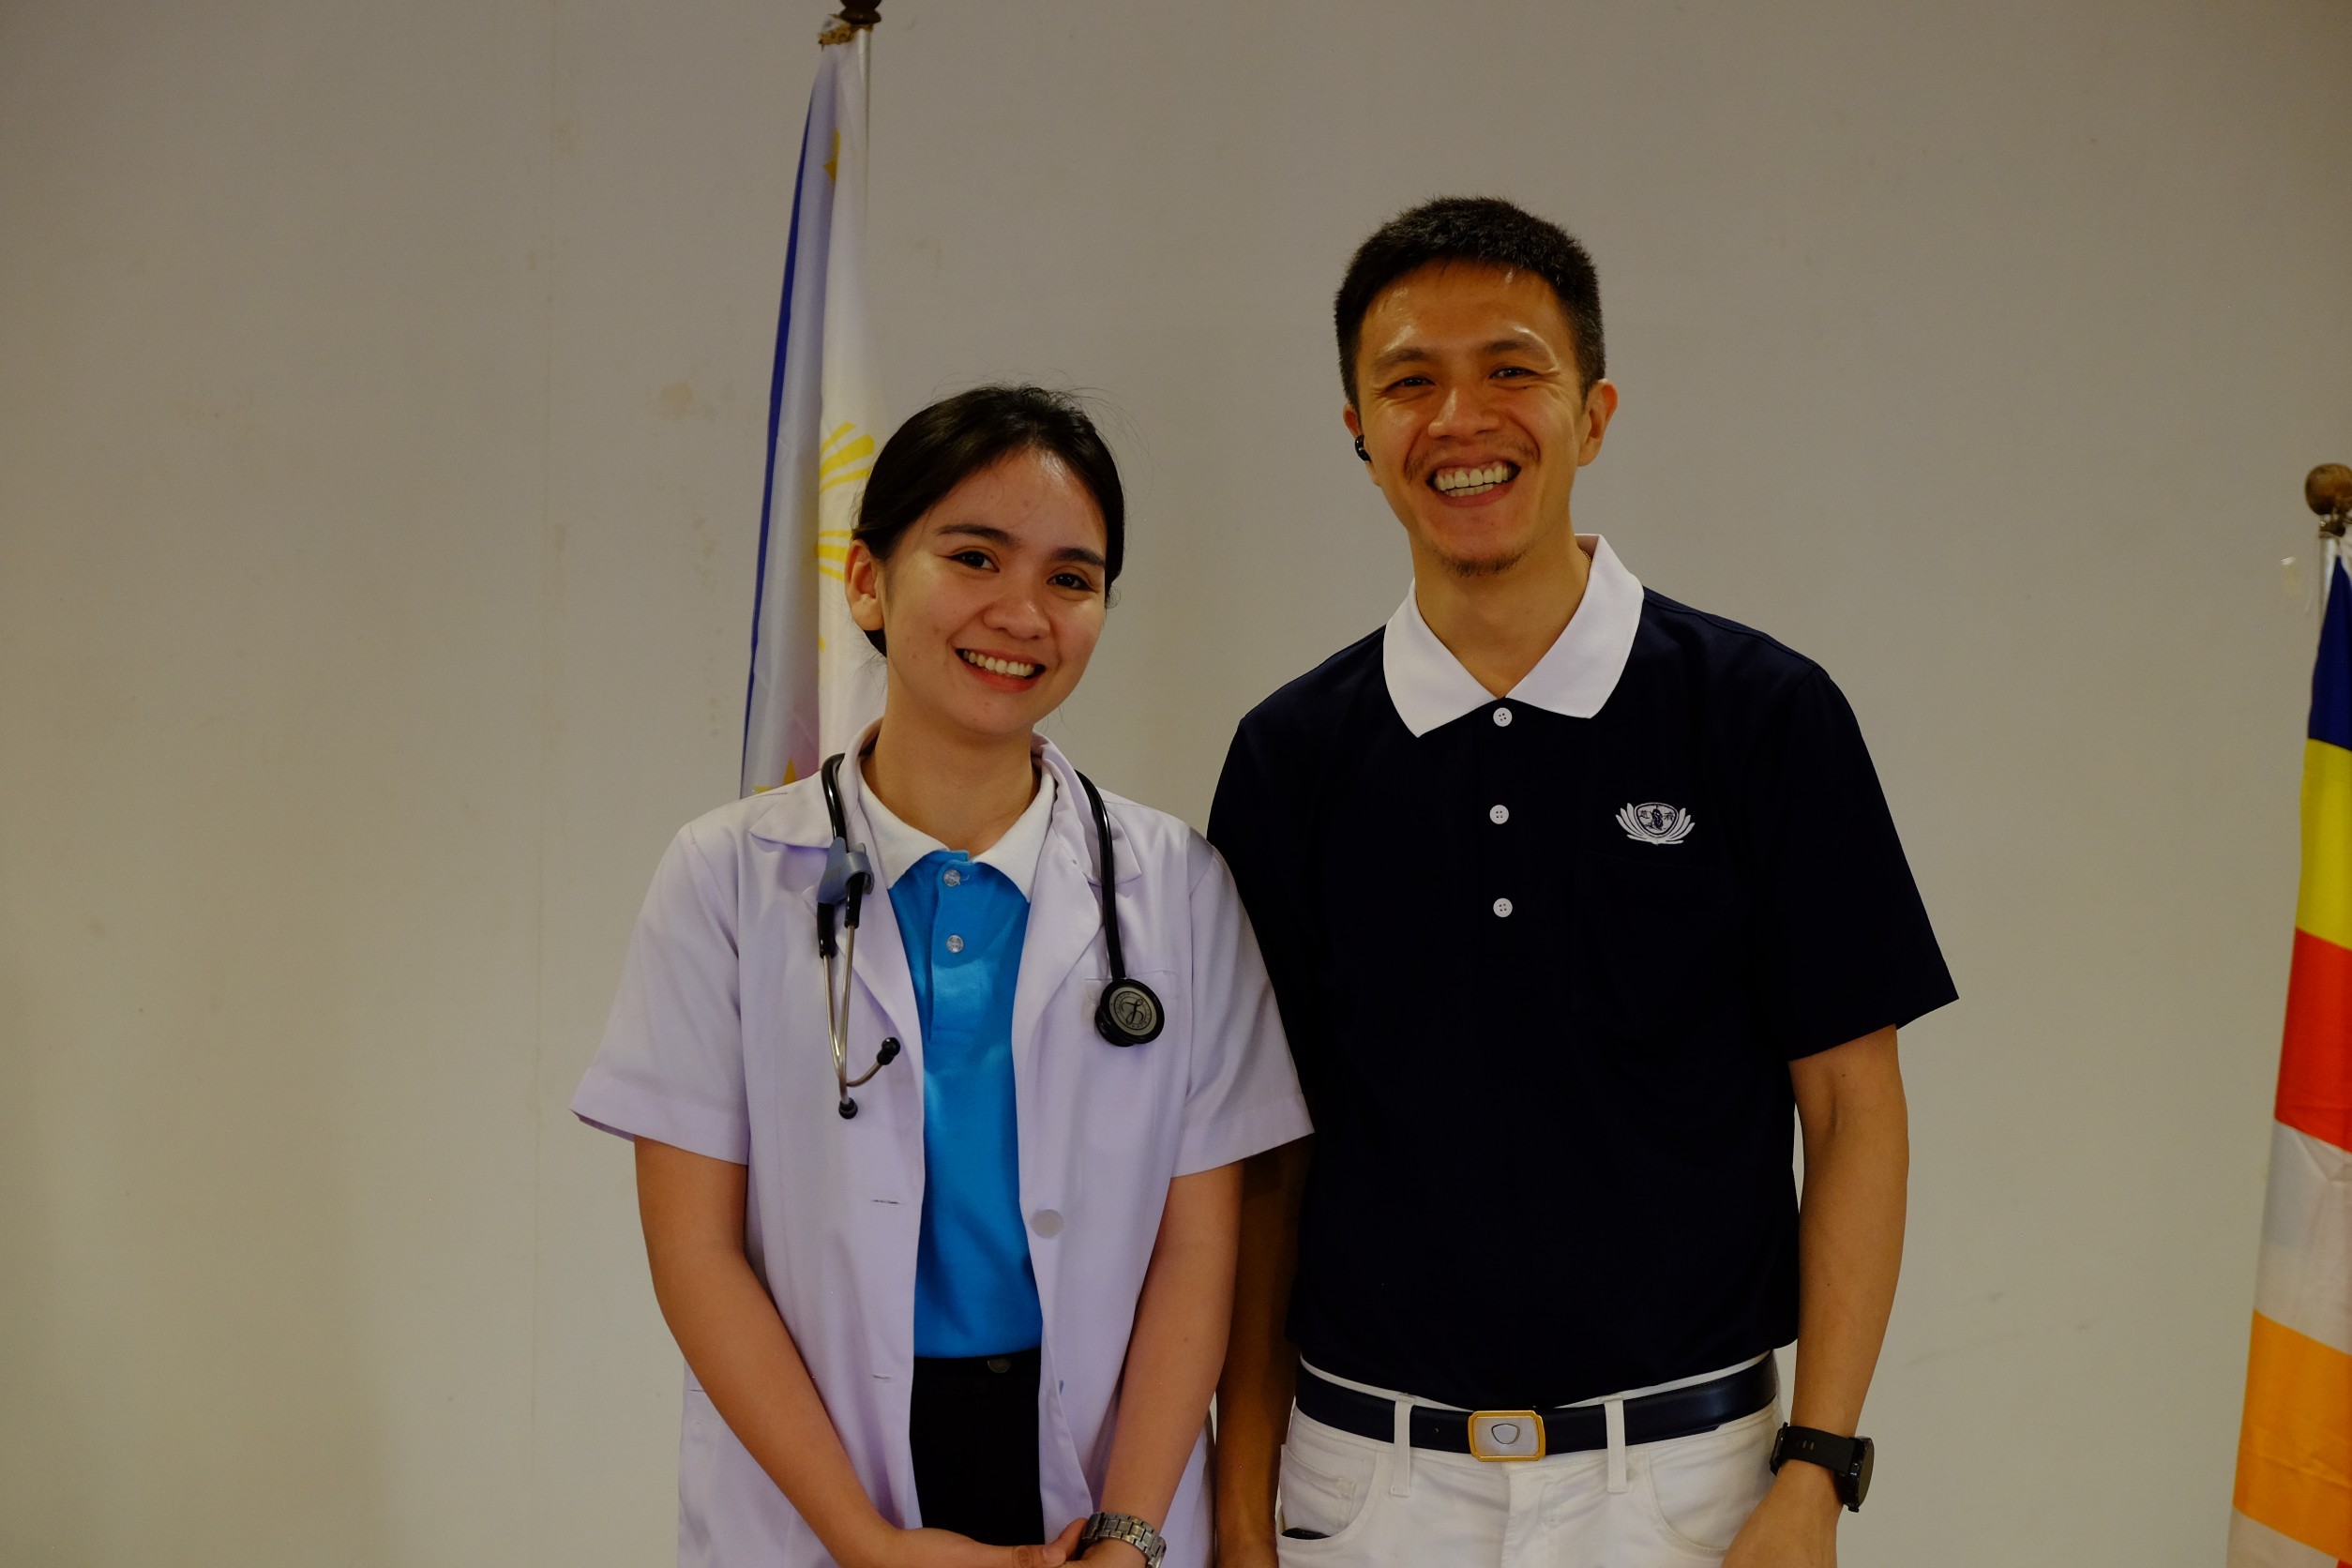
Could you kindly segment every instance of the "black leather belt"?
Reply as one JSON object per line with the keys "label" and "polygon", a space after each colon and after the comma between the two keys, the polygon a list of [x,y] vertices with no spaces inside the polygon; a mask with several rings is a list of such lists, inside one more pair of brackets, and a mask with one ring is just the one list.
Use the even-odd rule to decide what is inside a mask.
{"label": "black leather belt", "polygon": [[[1551,1454],[1606,1448],[1608,1440],[1605,1405],[1581,1405],[1543,1410],[1472,1411],[1414,1406],[1408,1424],[1412,1446],[1498,1461],[1534,1459]],[[1704,1383],[1640,1396],[1624,1402],[1624,1440],[1629,1446],[1696,1435],[1753,1413],[1777,1401],[1777,1376],[1774,1359],[1769,1355],[1755,1364]],[[1383,1441],[1395,1440],[1395,1402],[1332,1382],[1301,1365],[1296,1389],[1296,1409],[1311,1419],[1352,1435]]]}

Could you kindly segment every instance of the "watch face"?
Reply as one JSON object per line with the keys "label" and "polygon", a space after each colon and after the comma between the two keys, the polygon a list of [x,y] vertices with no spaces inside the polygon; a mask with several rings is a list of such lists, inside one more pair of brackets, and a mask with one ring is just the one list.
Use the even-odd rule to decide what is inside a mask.
{"label": "watch face", "polygon": [[1856,1441],[1856,1452],[1850,1506],[1858,1510],[1866,1498],[1870,1488],[1875,1460],[1875,1445],[1869,1438],[1858,1438]]}

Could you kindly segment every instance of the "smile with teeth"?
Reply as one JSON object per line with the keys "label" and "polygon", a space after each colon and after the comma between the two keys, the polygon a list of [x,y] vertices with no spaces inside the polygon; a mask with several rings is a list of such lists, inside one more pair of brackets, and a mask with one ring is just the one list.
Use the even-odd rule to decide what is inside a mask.
{"label": "smile with teeth", "polygon": [[1027,679],[1042,672],[1044,665],[1006,660],[969,650],[957,649],[958,655],[966,663],[988,671],[1013,679]]}
{"label": "smile with teeth", "polygon": [[1440,493],[1457,497],[1483,494],[1515,477],[1520,469],[1515,464],[1500,461],[1478,467],[1453,467],[1438,470],[1429,482]]}

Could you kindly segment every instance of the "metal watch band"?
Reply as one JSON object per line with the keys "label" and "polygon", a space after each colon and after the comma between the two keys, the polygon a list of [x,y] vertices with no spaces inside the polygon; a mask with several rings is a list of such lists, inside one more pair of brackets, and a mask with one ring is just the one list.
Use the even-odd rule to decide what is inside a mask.
{"label": "metal watch band", "polygon": [[1104,1541],[1118,1541],[1134,1546],[1143,1557],[1148,1568],[1159,1568],[1168,1545],[1160,1532],[1140,1517],[1125,1514],[1099,1512],[1089,1517],[1078,1540],[1078,1549],[1081,1554],[1093,1544]]}

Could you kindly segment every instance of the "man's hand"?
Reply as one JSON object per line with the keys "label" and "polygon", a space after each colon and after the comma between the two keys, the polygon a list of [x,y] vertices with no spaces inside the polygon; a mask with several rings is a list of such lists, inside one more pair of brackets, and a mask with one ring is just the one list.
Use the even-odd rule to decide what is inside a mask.
{"label": "man's hand", "polygon": [[[1804,1170],[1800,1226],[1800,1328],[1788,1419],[1795,1425],[1845,1434],[1855,1432],[1892,1303],[1902,1250],[1907,1164],[1907,1123],[1894,1029],[1888,1028],[1792,1063],[1789,1071],[1803,1142]],[[1786,1465],[1734,1542],[1724,1568],[1834,1568],[1839,1503],[1830,1471],[1798,1460]]]}
{"label": "man's hand", "polygon": [[1818,1466],[1794,1461],[1785,1466],[1733,1543],[1724,1561],[1724,1568],[1836,1568],[1835,1535],[1841,1506],[1830,1473]]}

